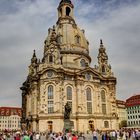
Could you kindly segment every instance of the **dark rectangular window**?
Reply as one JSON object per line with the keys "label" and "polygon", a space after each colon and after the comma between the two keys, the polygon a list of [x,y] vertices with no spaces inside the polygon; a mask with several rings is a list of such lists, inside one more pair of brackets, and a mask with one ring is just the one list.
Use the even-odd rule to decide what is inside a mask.
{"label": "dark rectangular window", "polygon": [[102,113],[105,114],[106,114],[106,104],[102,104]]}
{"label": "dark rectangular window", "polygon": [[55,112],[54,111],[53,101],[48,101],[48,114],[51,113]]}
{"label": "dark rectangular window", "polygon": [[87,112],[90,114],[92,114],[92,102],[87,102]]}

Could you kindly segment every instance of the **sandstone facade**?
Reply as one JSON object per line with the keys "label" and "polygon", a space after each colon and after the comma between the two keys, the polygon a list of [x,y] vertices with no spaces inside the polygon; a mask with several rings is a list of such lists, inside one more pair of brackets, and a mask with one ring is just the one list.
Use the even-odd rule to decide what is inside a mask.
{"label": "sandstone facade", "polygon": [[116,79],[113,74],[111,67],[108,63],[108,57],[104,45],[101,39],[98,56],[98,65],[94,67],[94,68],[90,66],[91,62],[91,58],[89,55],[89,43],[86,38],[84,33],[85,31],[80,29],[77,25],[74,19],[73,12],[74,7],[70,0],[62,0],[58,7],[58,20],[55,26],[54,26],[48,30],[48,35],[44,42],[44,55],[42,60],[37,59],[36,55],[34,51],[29,68],[29,73],[26,80],[23,84],[21,88],[22,92],[22,106],[23,110],[22,119],[22,125],[26,126],[30,130],[43,132],[48,131],[62,131],[64,126],[64,105],[68,102],[72,109],[71,119],[74,123],[74,130],[79,131],[85,132],[89,130],[96,129],[114,129],[118,128],[118,119],[116,101]]}

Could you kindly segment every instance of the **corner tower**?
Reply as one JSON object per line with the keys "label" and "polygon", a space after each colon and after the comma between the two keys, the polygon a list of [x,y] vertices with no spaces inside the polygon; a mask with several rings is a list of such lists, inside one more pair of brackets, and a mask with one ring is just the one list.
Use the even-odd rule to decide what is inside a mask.
{"label": "corner tower", "polygon": [[104,46],[102,39],[100,41],[100,46],[98,55],[97,59],[98,57],[98,67],[99,65],[98,70],[102,75],[107,76],[113,76],[113,74],[111,70],[111,66],[112,65],[108,64],[108,56],[106,52],[106,48]]}

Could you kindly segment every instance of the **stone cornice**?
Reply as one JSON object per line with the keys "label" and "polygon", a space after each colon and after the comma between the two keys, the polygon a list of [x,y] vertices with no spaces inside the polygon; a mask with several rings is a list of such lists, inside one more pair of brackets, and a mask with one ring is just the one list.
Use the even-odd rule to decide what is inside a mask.
{"label": "stone cornice", "polygon": [[[76,116],[71,116],[71,119],[89,119],[87,120],[92,119],[101,119],[105,120],[106,119],[111,119],[109,120],[113,119],[117,119],[118,117],[117,116],[103,115],[98,116],[92,115],[85,115],[87,116],[83,115],[78,115]],[[62,115],[53,115],[49,116],[45,115],[47,116],[41,116],[40,115],[39,120],[44,120],[45,119],[49,120],[54,119],[64,119],[64,116]]]}
{"label": "stone cornice", "polygon": [[[74,19],[72,17],[66,16],[66,17],[60,17],[57,22],[56,24],[58,25],[58,24],[72,24],[72,25],[75,25],[73,26],[74,27],[76,28],[77,27],[77,25]],[[66,20],[68,20],[68,22],[66,22]],[[61,22],[61,21],[65,21],[65,22]],[[73,21],[71,22],[71,21]],[[73,22],[73,23],[72,23]]]}
{"label": "stone cornice", "polygon": [[83,52],[84,51],[72,50],[61,50],[61,54],[75,54],[82,55],[88,58],[89,62],[91,62],[91,58],[88,54]]}
{"label": "stone cornice", "polygon": [[[47,67],[42,70],[44,71],[41,71],[37,74],[41,75],[45,73],[46,71],[50,70],[50,69],[55,71],[57,74],[57,75],[61,73],[63,75],[63,74],[66,75],[77,77],[77,78],[75,79],[80,80],[82,79],[78,79],[77,75],[78,76],[82,77],[80,76],[84,74],[83,73],[87,72],[88,71],[89,73],[89,69],[93,74],[96,74],[92,77],[95,79],[99,79],[100,81],[103,85],[105,84],[109,84],[111,82],[112,84],[116,84],[116,78],[114,77],[103,77],[100,73],[96,72],[93,68],[88,67],[82,70],[78,69],[65,68],[61,67],[53,68],[55,67]],[[53,77],[56,78],[62,78],[63,76],[56,76],[58,77]],[[89,82],[93,82],[95,81],[91,81]]]}

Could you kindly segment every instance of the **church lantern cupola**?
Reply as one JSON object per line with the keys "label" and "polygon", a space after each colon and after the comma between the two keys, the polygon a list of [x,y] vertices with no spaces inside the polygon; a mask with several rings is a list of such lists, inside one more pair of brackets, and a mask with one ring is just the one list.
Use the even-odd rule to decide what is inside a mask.
{"label": "church lantern cupola", "polygon": [[71,1],[69,0],[61,0],[61,1],[58,7],[58,23],[62,20],[68,19],[73,21],[75,23],[74,19],[74,15],[73,10],[74,7]]}

